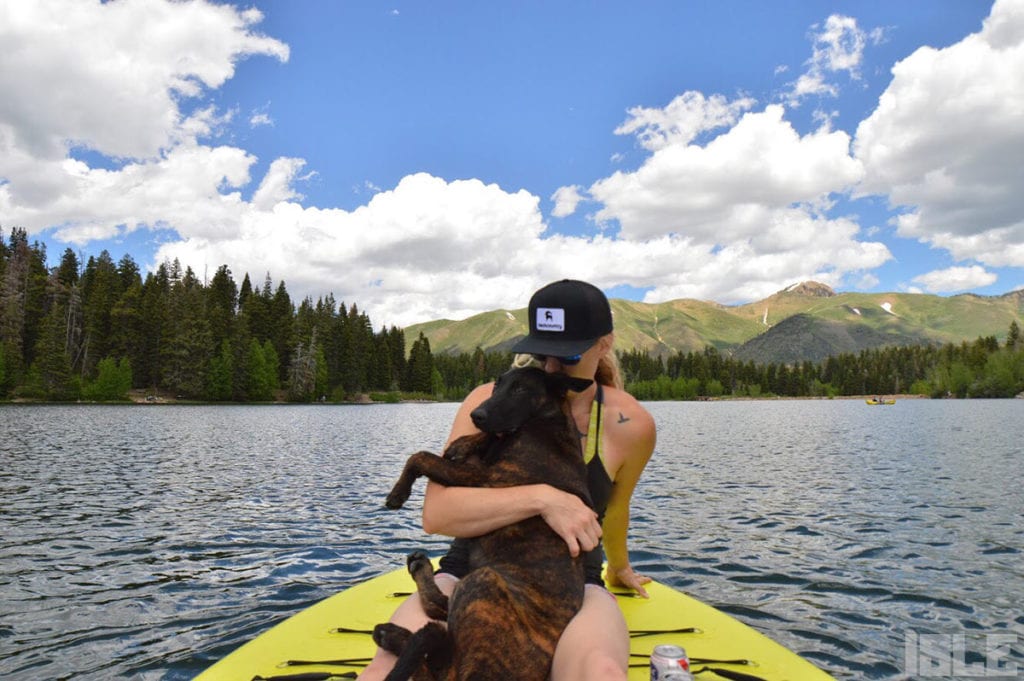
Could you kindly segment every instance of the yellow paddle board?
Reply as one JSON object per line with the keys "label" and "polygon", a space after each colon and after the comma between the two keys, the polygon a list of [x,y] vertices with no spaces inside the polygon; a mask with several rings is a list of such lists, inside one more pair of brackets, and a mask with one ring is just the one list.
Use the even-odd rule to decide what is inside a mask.
{"label": "yellow paddle board", "polygon": [[[386,621],[396,607],[415,587],[404,567],[354,586],[325,599],[287,619],[243,645],[199,675],[196,681],[234,681],[354,678],[376,651],[370,632],[376,624]],[[649,680],[648,658],[655,645],[666,643],[680,645],[687,651],[697,681],[724,679],[744,681],[804,681],[827,680],[833,678],[791,651],[730,616],[656,581],[646,586],[651,599],[644,599],[627,592],[615,593],[631,632],[631,667],[628,681]]]}

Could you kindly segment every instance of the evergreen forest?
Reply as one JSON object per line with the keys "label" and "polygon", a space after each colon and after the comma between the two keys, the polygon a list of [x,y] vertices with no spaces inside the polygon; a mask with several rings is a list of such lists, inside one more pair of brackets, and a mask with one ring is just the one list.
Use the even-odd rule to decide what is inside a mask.
{"label": "evergreen forest", "polygon": [[[426,399],[459,400],[478,384],[496,377],[511,364],[507,351],[433,355],[428,339],[421,333],[407,352],[404,330],[393,326],[375,331],[366,312],[328,296],[292,301],[284,281],[274,282],[269,273],[255,286],[246,272],[239,285],[227,265],[221,265],[207,282],[176,261],[163,263],[145,276],[129,254],[116,263],[106,251],[84,263],[68,248],[56,266],[49,267],[44,243],[29,242],[26,231],[15,227],[6,241],[0,238],[0,399],[67,401],[124,401],[132,394],[216,402],[323,401]],[[821,363],[759,365],[734,359],[708,346],[703,352],[676,353],[665,357],[627,348],[618,354],[627,389],[641,400],[680,400],[719,397],[825,397],[914,393],[936,397],[1012,397],[1024,392],[1024,342],[1014,321],[1002,345],[992,336],[955,344],[884,348],[832,357]]]}

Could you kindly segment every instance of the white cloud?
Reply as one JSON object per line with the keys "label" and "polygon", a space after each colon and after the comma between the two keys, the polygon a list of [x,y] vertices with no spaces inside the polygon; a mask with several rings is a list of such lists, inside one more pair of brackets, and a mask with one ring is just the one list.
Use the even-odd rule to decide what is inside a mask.
{"label": "white cloud", "polygon": [[250,127],[254,128],[266,126],[274,126],[274,121],[266,112],[261,112],[255,114],[250,117]]}
{"label": "white cloud", "polygon": [[[795,280],[814,279],[839,287],[847,276],[858,276],[892,258],[884,243],[859,241],[859,226],[850,219],[828,217],[832,194],[847,191],[863,177],[860,163],[849,156],[849,136],[825,127],[801,137],[784,118],[784,108],[773,104],[760,112],[746,112],[736,123],[702,146],[693,142],[697,136],[750,106],[748,99],[730,103],[721,98],[682,97],[664,111],[632,110],[628,127],[652,153],[636,172],[618,172],[591,185],[589,195],[603,204],[594,217],[600,223],[618,223],[618,238],[589,244],[602,249],[596,261],[610,264],[621,282],[652,288],[646,299],[652,302],[681,297],[711,299],[723,302],[747,301],[770,294]],[[714,115],[692,115],[704,106],[680,106],[684,102],[701,105],[714,100]],[[641,262],[640,251],[647,260],[640,274],[617,270]]]}
{"label": "white cloud", "polygon": [[568,276],[588,279],[605,288],[624,283],[651,289],[648,301],[690,297],[724,301],[747,300],[768,295],[795,279],[812,278],[838,286],[843,273],[832,265],[838,259],[857,269],[874,267],[889,257],[884,245],[853,242],[857,227],[852,221],[817,218],[797,209],[772,213],[760,239],[719,249],[675,234],[634,241],[607,237],[546,236],[538,198],[524,191],[512,193],[476,180],[450,182],[425,174],[404,177],[394,189],[378,193],[365,205],[353,210],[306,208],[285,200],[260,210],[255,203],[240,206],[233,237],[199,232],[160,247],[157,258],[177,258],[198,272],[205,265],[228,263],[233,272],[261,276],[266,271],[284,279],[294,298],[334,293],[339,299],[358,301],[376,323],[405,325],[430,319],[460,318],[488,309],[522,307],[534,289],[546,282]]}
{"label": "white cloud", "polygon": [[741,113],[754,105],[754,99],[743,98],[730,102],[720,94],[706,97],[700,92],[690,91],[676,97],[663,109],[640,107],[631,108],[628,112],[629,118],[615,130],[615,134],[623,135],[634,134],[642,146],[649,151],[656,151],[672,145],[687,145],[702,133],[733,125]]}
{"label": "white cloud", "polygon": [[640,239],[673,233],[684,234],[701,243],[720,243],[760,234],[767,212],[797,204],[812,204],[859,181],[862,175],[860,164],[848,155],[849,138],[844,132],[821,130],[801,137],[783,117],[785,109],[775,104],[760,112],[745,114],[735,126],[703,146],[688,143],[689,135],[680,135],[675,142],[657,149],[636,172],[618,172],[594,184],[588,192],[605,206],[595,214],[599,221],[617,220],[623,238]]}
{"label": "white cloud", "polygon": [[[69,143],[93,149],[107,155],[124,158],[151,158],[175,142],[183,117],[179,103],[200,94],[206,88],[218,88],[234,74],[235,61],[246,55],[263,54],[287,61],[288,46],[251,30],[263,18],[255,9],[240,13],[232,7],[200,1],[181,3],[164,0],[126,0],[104,3],[75,0],[3,0],[0,45],[4,55],[4,68],[0,70],[0,91],[7,93],[0,101],[0,126],[7,128],[6,143],[45,161],[63,157]],[[0,158],[10,151],[9,146],[0,151]],[[0,176],[11,177],[0,167]]]}
{"label": "white cloud", "polygon": [[574,213],[578,204],[584,198],[580,193],[580,188],[577,184],[572,186],[561,187],[552,195],[551,199],[555,204],[552,210],[553,217],[565,217]]}
{"label": "white cloud", "polygon": [[240,149],[231,147],[210,148],[192,144],[177,146],[162,159],[126,164],[122,169],[110,170],[91,168],[79,161],[68,160],[46,166],[63,182],[62,192],[41,198],[30,207],[16,201],[10,185],[0,186],[0,212],[14,217],[12,221],[31,229],[62,225],[55,235],[62,240],[81,245],[98,238],[109,238],[118,234],[122,227],[130,231],[141,226],[171,226],[184,236],[201,235],[211,237],[223,234],[232,235],[237,232],[237,216],[244,204],[239,189],[250,182],[250,169],[257,159]]}
{"label": "white cloud", "polygon": [[278,202],[300,200],[304,197],[295,190],[292,185],[298,173],[305,165],[305,160],[296,158],[279,158],[274,161],[257,190],[252,197],[252,206],[258,210],[271,210]]}
{"label": "white cloud", "polygon": [[[241,198],[237,190],[248,183],[253,157],[237,147],[202,147],[196,140],[218,134],[231,120],[234,112],[219,112],[196,96],[220,86],[233,75],[236,60],[257,53],[287,60],[288,46],[252,32],[263,16],[256,10],[241,11],[201,0],[185,3],[162,0],[124,0],[108,3],[56,0],[28,2],[0,0],[0,47],[5,65],[0,75],[0,189],[0,208],[5,220],[33,231],[59,225],[58,237],[80,244],[142,225],[169,225],[186,233],[231,229]],[[70,148],[93,150],[113,160],[112,169],[94,168],[69,156]],[[194,97],[196,106],[191,112],[182,108]]]}
{"label": "white cloud", "polygon": [[815,40],[813,61],[830,71],[847,71],[854,77],[859,77],[859,67],[862,60],[866,37],[863,31],[858,28],[857,22],[854,18],[840,15],[831,15],[826,21],[824,30],[816,36]]}
{"label": "white cloud", "polygon": [[[424,173],[403,178],[393,190],[378,193],[365,205],[353,210],[305,208],[291,201],[245,205],[239,212],[234,237],[183,234],[184,240],[163,244],[156,258],[177,258],[195,269],[209,263],[228,263],[233,272],[259,276],[268,271],[277,278],[284,278],[293,297],[317,296],[331,292],[370,311],[373,322],[400,325],[442,317],[463,317],[488,308],[521,306],[538,284],[567,275],[566,259],[546,256],[540,237],[545,228],[539,212],[539,199],[522,190],[513,194],[475,180],[447,182]],[[274,180],[279,195],[288,194],[277,182],[297,170],[291,163],[282,163]]]}
{"label": "white cloud", "polygon": [[[808,61],[806,71],[799,76],[788,95],[788,100],[791,105],[798,105],[803,98],[813,95],[834,97],[838,95],[838,86],[829,80],[836,73],[845,72],[851,79],[858,80],[860,76],[860,66],[863,60],[863,51],[869,36],[858,25],[856,19],[841,15],[830,15],[823,26],[813,26],[817,32],[812,34],[813,51],[812,56]],[[880,34],[872,32],[876,40]]]}
{"label": "white cloud", "polygon": [[932,293],[947,293],[965,291],[994,284],[997,279],[997,275],[987,271],[981,266],[973,265],[968,267],[957,266],[931,272],[915,277],[913,281],[922,286],[925,291]]}
{"label": "white cloud", "polygon": [[[0,123],[0,208],[5,220],[35,231],[59,224],[58,237],[78,244],[115,235],[121,228],[133,229],[140,225],[171,225],[185,234],[234,228],[242,201],[238,190],[249,182],[249,168],[256,160],[239,148],[202,146],[196,140],[218,134],[230,121],[234,112],[219,113],[197,95],[220,86],[234,74],[234,63],[247,55],[263,54],[286,60],[289,46],[253,32],[263,16],[256,9],[241,10],[200,0],[186,3],[163,0],[124,0],[108,3],[56,0],[27,2],[0,0],[0,44],[5,66],[0,72]],[[95,151],[115,161],[112,169],[93,168],[68,156],[71,147]],[[191,100],[197,106],[189,112],[184,109]]]}
{"label": "white cloud", "polygon": [[1024,115],[1024,4],[1017,0],[997,0],[981,31],[945,49],[922,47],[893,67],[893,79],[871,116],[858,126],[854,147],[856,157],[863,162],[866,173],[860,192],[888,195],[891,204],[906,211],[895,221],[899,234],[947,250],[957,260],[972,259],[990,266],[1024,266]]}

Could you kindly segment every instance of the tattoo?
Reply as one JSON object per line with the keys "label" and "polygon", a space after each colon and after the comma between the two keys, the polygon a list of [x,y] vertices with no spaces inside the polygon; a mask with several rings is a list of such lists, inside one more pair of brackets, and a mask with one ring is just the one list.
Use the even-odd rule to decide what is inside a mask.
{"label": "tattoo", "polygon": [[619,417],[618,423],[623,423],[627,422],[631,420],[630,418],[626,417],[624,413],[620,412]]}

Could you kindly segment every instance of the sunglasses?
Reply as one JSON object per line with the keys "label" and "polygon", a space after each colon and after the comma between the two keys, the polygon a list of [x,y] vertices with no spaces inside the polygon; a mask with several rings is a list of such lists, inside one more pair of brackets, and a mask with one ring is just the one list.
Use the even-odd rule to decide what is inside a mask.
{"label": "sunglasses", "polygon": [[[565,357],[550,356],[557,360],[561,364],[565,366],[572,366],[578,364],[582,358],[582,354],[576,354],[576,355]],[[537,354],[533,354],[532,357],[536,360],[543,363],[548,359],[549,355]]]}

